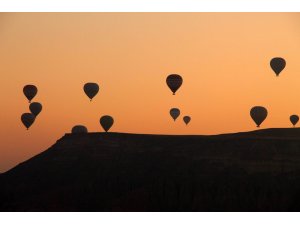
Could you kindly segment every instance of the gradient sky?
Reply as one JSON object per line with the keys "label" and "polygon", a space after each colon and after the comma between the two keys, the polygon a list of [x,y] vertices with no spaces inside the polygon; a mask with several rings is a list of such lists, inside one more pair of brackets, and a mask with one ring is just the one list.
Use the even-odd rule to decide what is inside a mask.
{"label": "gradient sky", "polygon": [[[103,115],[108,114],[114,117],[115,123],[110,131],[117,132],[167,134],[214,134],[252,130],[257,128],[249,116],[249,109],[255,105],[264,105],[270,113],[261,128],[278,127],[290,127],[289,115],[300,113],[300,13],[295,13],[0,13],[0,74],[1,90],[0,101],[2,105],[0,121],[0,173],[48,148],[66,133],[70,132],[73,125],[80,124],[86,125],[91,132],[102,131],[98,119]],[[39,91],[34,100],[43,103],[43,110],[28,132],[20,121],[21,114],[28,111],[29,104],[22,91],[25,84],[35,84]],[[178,73],[184,78],[183,84],[174,97],[166,85],[165,80],[170,73]],[[269,67],[270,59],[277,56],[285,58],[288,63],[285,69],[278,78]],[[83,85],[87,82],[97,82],[101,86],[98,94],[91,103],[83,91]],[[175,124],[168,113],[171,107],[180,107],[182,114]],[[187,127],[182,121],[183,115],[189,115],[193,118]]]}

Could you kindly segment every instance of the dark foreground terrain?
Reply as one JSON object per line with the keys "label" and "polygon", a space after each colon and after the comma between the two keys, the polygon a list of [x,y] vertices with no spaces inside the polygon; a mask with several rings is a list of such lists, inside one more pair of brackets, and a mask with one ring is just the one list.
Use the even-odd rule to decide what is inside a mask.
{"label": "dark foreground terrain", "polygon": [[269,129],[243,133],[209,136],[178,136],[111,133],[67,134],[48,150],[32,158],[0,176],[0,211],[300,211],[300,129]]}

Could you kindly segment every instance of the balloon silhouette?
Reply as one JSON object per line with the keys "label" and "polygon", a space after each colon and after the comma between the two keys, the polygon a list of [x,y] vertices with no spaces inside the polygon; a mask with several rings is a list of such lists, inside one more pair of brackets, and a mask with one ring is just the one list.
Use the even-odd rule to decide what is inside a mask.
{"label": "balloon silhouette", "polygon": [[170,110],[170,114],[174,121],[178,118],[180,114],[180,110],[177,108],[173,108]]}
{"label": "balloon silhouette", "polygon": [[99,91],[99,85],[96,83],[86,83],[84,86],[84,91],[86,95],[90,98],[90,101],[92,101],[92,99],[96,96]]}
{"label": "balloon silhouette", "polygon": [[299,119],[298,115],[291,115],[290,118],[290,120],[294,127],[295,127],[295,126],[299,120]]}
{"label": "balloon silhouette", "polygon": [[29,101],[30,104],[31,101],[36,95],[38,91],[37,87],[34,85],[26,85],[25,87],[24,85],[23,92],[24,94]]}
{"label": "balloon silhouette", "polygon": [[27,129],[27,131],[32,124],[33,124],[35,120],[35,116],[31,113],[24,113],[23,115],[22,113],[21,120],[23,124]]}
{"label": "balloon silhouette", "polygon": [[270,61],[270,65],[273,71],[275,72],[276,76],[278,76],[283,69],[284,69],[286,65],[286,61],[282,58],[280,57],[276,57],[274,58]]}
{"label": "balloon silhouette", "polygon": [[252,108],[251,107],[250,114],[250,115],[254,122],[256,123],[257,127],[260,127],[260,125],[266,118],[268,114],[267,109],[261,106],[256,106]]}
{"label": "balloon silhouette", "polygon": [[72,134],[87,133],[88,133],[88,130],[85,126],[81,125],[77,125],[73,127],[72,130]]}
{"label": "balloon silhouette", "polygon": [[183,122],[184,121],[187,126],[189,122],[190,122],[191,118],[190,116],[184,116],[183,118]]}
{"label": "balloon silhouette", "polygon": [[30,110],[32,114],[36,116],[39,115],[39,114],[42,110],[42,106],[41,104],[37,102],[34,102],[30,104],[29,107]]}
{"label": "balloon silhouette", "polygon": [[179,89],[183,82],[183,80],[181,76],[177,74],[172,74],[167,77],[166,82],[168,86],[171,90],[173,93],[174,96],[175,94],[175,92]]}
{"label": "balloon silhouette", "polygon": [[111,116],[107,115],[103,116],[100,119],[100,123],[103,129],[104,129],[107,133],[108,131],[112,126],[114,122],[114,120]]}

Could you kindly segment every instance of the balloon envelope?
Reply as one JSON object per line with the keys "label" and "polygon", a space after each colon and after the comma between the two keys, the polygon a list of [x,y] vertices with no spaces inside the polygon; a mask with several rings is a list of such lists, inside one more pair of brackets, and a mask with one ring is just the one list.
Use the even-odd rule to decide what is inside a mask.
{"label": "balloon envelope", "polygon": [[299,120],[299,116],[297,115],[291,115],[290,118],[290,120],[294,127],[296,125]]}
{"label": "balloon envelope", "polygon": [[99,91],[99,85],[96,83],[86,83],[84,86],[84,91],[85,93],[90,99],[91,100],[96,96]]}
{"label": "balloon envelope", "polygon": [[191,117],[189,116],[184,116],[183,118],[183,122],[184,121],[187,126],[188,124],[191,120]]}
{"label": "balloon envelope", "polygon": [[26,85],[25,87],[24,85],[23,92],[24,94],[29,101],[30,104],[31,101],[36,95],[38,91],[37,87],[34,85]]}
{"label": "balloon envelope", "polygon": [[29,127],[33,124],[35,120],[35,116],[31,113],[24,113],[23,115],[22,113],[21,120],[22,122],[27,129],[27,131]]}
{"label": "balloon envelope", "polygon": [[114,122],[114,120],[111,116],[107,115],[103,116],[100,118],[100,123],[103,129],[107,132],[112,126]]}
{"label": "balloon envelope", "polygon": [[30,110],[33,115],[37,116],[42,110],[42,106],[41,104],[37,102],[34,102],[30,104],[29,107]]}
{"label": "balloon envelope", "polygon": [[174,96],[175,94],[175,92],[179,89],[183,82],[183,80],[181,76],[177,74],[172,74],[167,77],[166,82],[168,86],[171,90],[173,93]]}
{"label": "balloon envelope", "polygon": [[177,108],[172,108],[169,113],[170,113],[170,114],[174,121],[178,118],[180,114],[180,110]]}
{"label": "balloon envelope", "polygon": [[266,118],[268,114],[267,109],[261,106],[256,106],[252,108],[251,107],[250,114],[250,115],[254,122],[256,123],[257,127],[260,127],[260,125]]}
{"label": "balloon envelope", "polygon": [[286,61],[282,58],[280,57],[276,57],[274,58],[270,61],[270,65],[273,71],[275,72],[276,76],[278,76],[283,69],[284,69],[286,65]]}
{"label": "balloon envelope", "polygon": [[72,134],[84,133],[88,133],[88,129],[84,126],[82,125],[77,125],[73,127],[72,130]]}

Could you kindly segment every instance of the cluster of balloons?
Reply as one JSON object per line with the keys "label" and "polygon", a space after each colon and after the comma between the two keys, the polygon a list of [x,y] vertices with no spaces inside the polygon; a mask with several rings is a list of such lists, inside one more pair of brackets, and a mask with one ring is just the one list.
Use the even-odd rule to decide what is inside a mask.
{"label": "cluster of balloons", "polygon": [[[96,83],[89,82],[89,83],[84,84],[83,90],[90,100],[90,101],[98,94],[99,90],[99,85]],[[112,126],[114,122],[114,120],[111,116],[107,115],[105,115],[100,118],[100,124],[105,131],[106,132],[110,131],[109,130]],[[83,125],[77,125],[73,127],[71,132],[76,134],[77,133],[88,133],[88,129]]]}
{"label": "cluster of balloons", "polygon": [[[257,127],[261,127],[260,126],[265,119],[267,118],[268,112],[266,108],[262,106],[254,106],[250,111],[250,115],[254,122],[256,123]],[[275,72],[276,76],[280,76],[278,75],[282,72],[286,65],[286,60],[280,57],[276,57],[271,59],[270,64],[271,69]],[[291,122],[293,126],[295,126],[299,120],[299,116],[297,115],[291,115],[290,118],[290,122]]]}
{"label": "cluster of balloons", "polygon": [[[257,127],[260,127],[261,123],[267,118],[268,112],[266,108],[262,106],[254,106],[250,111],[250,115],[254,122],[256,123]],[[294,114],[290,116],[290,121],[294,127],[298,123],[299,119],[299,116]]]}
{"label": "cluster of balloons", "polygon": [[[169,74],[171,75],[167,76],[166,82],[168,87],[169,87],[173,94],[174,96],[176,92],[179,88],[180,88],[183,82],[183,80],[181,76],[177,74]],[[174,121],[178,118],[180,114],[180,110],[177,108],[173,108],[169,110],[171,111],[169,112]],[[183,120],[186,125],[190,122],[191,118],[190,116],[185,116],[184,115]]]}
{"label": "cluster of balloons", "polygon": [[[176,108],[171,108],[169,114],[170,112],[170,114],[174,121],[175,123],[176,119],[180,116],[180,109]],[[191,117],[189,116],[185,116],[184,115],[183,120],[186,125],[188,125],[189,121],[190,123]]]}
{"label": "cluster of balloons", "polygon": [[37,87],[34,85],[27,85],[23,87],[23,92],[25,96],[28,100],[30,104],[29,107],[30,113],[23,113],[21,116],[21,120],[23,124],[26,128],[28,130],[31,125],[35,122],[36,118],[40,113],[42,110],[42,104],[38,102],[32,102],[31,104],[31,101],[36,95],[38,91]]}
{"label": "cluster of balloons", "polygon": [[[111,116],[107,115],[105,115],[100,118],[100,124],[105,131],[106,132],[110,131],[109,130],[112,126],[114,122],[114,120]],[[84,133],[88,133],[88,129],[83,125],[75,125],[72,129],[71,131],[73,134]]]}
{"label": "cluster of balloons", "polygon": [[[36,86],[30,84],[23,87],[23,92],[30,104],[29,107],[30,113],[26,113],[22,114],[21,119],[22,122],[27,129],[33,124],[36,118],[42,110],[42,104],[38,102],[30,102],[37,94],[38,90]],[[267,118],[268,112],[266,108],[262,106],[254,106],[250,111],[250,116],[256,124],[259,128],[263,121]],[[174,95],[182,85],[183,81],[182,77],[177,74],[170,74],[166,80],[167,85],[170,89]],[[91,82],[84,84],[83,88],[84,92],[91,101],[98,94],[99,90],[99,85],[96,83]],[[286,61],[280,57],[276,57],[271,59],[270,66],[277,76],[282,72],[286,65]],[[100,124],[106,133],[113,126],[114,120],[111,116],[105,115],[100,118]],[[82,125],[77,125],[72,128],[72,133],[87,133],[88,129]],[[175,122],[180,115],[180,110],[177,108],[172,108],[169,113]],[[298,115],[291,115],[290,118],[291,123],[295,126],[299,120]],[[191,116],[184,116],[183,121],[187,126],[191,120]]]}

